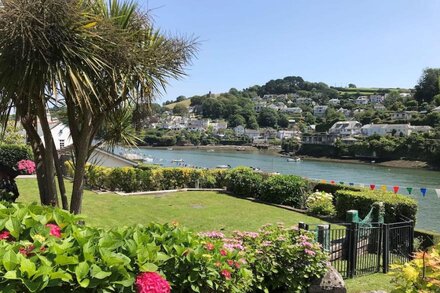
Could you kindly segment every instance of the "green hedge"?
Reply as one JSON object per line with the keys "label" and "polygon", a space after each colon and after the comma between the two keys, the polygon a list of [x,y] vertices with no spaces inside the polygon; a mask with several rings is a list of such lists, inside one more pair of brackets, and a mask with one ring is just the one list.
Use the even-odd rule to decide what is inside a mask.
{"label": "green hedge", "polygon": [[15,167],[17,163],[18,162],[22,160],[33,160],[33,155],[31,150],[29,146],[25,145],[18,145],[0,144],[0,164],[7,166],[11,168]]}
{"label": "green hedge", "polygon": [[262,181],[259,199],[263,200],[263,201],[272,203],[289,205],[298,208],[305,208],[305,203],[306,197],[310,192],[309,185],[306,180],[298,176],[292,175],[278,175],[276,176],[272,176],[263,182]]}
{"label": "green hedge", "polygon": [[346,210],[354,209],[359,211],[359,215],[361,218],[365,217],[370,210],[374,202],[383,202],[385,206],[385,222],[397,222],[402,221],[401,216],[406,217],[415,221],[417,210],[417,204],[415,200],[408,197],[390,192],[386,192],[374,190],[363,189],[359,191],[345,190],[338,190],[335,195],[336,197],[336,207],[337,217],[341,219],[345,219]]}
{"label": "green hedge", "polygon": [[169,225],[150,224],[146,226],[123,227],[108,230],[76,224],[82,219],[63,210],[35,205],[0,203],[0,254],[3,258],[0,262],[0,292],[140,292],[135,282],[139,276],[151,275],[170,285],[172,292],[301,292],[306,290],[312,279],[323,275],[326,270],[327,255],[320,249],[320,245],[313,241],[313,235],[308,232],[278,226],[262,228],[261,233],[247,232],[238,232],[229,237],[217,232],[195,234],[175,224]]}
{"label": "green hedge", "polygon": [[348,185],[334,184],[328,183],[324,183],[320,182],[318,183],[312,183],[312,190],[317,191],[321,191],[333,194],[334,196],[338,190],[343,190],[359,191],[362,189],[361,188]]}

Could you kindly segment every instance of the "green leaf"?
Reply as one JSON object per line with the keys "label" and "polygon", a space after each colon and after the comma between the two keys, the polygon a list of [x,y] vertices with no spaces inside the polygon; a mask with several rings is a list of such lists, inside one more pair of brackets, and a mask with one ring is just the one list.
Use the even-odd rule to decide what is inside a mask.
{"label": "green leaf", "polygon": [[156,272],[158,268],[158,266],[152,263],[147,263],[143,264],[140,268],[140,271],[145,272]]}
{"label": "green leaf", "polygon": [[80,282],[88,275],[90,267],[89,266],[87,262],[81,262],[75,267],[75,271],[76,277],[79,283]]}
{"label": "green leaf", "polygon": [[15,269],[15,268],[18,264],[18,261],[16,253],[10,250],[4,254],[2,259],[3,265],[7,271],[11,271]]}
{"label": "green leaf", "polygon": [[111,275],[113,273],[109,272],[102,271],[102,269],[98,266],[94,264],[91,267],[91,276],[96,279],[103,279]]}
{"label": "green leaf", "polygon": [[20,263],[20,271],[27,274],[28,278],[31,278],[36,272],[36,267],[34,263],[29,259],[23,257]]}
{"label": "green leaf", "polygon": [[4,274],[4,278],[7,279],[20,279],[17,276],[17,271],[13,270],[14,271],[9,271]]}
{"label": "green leaf", "polygon": [[17,239],[19,239],[19,236],[21,232],[21,226],[19,220],[16,218],[9,217],[5,224],[6,229],[10,232],[11,235]]}
{"label": "green leaf", "polygon": [[57,255],[55,259],[55,263],[59,265],[65,265],[78,264],[78,258],[75,256],[69,256],[61,255]]}

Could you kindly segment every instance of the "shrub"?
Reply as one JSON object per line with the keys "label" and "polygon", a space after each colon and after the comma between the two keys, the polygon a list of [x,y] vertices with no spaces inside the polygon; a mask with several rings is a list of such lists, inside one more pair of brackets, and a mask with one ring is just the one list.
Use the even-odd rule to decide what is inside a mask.
{"label": "shrub", "polygon": [[16,167],[18,162],[22,160],[32,160],[33,158],[32,152],[30,148],[26,145],[14,145],[0,144],[0,164],[12,168]]}
{"label": "shrub", "polygon": [[136,287],[140,291],[153,282],[167,292],[168,285],[177,292],[253,292],[266,289],[285,289],[289,291],[303,290],[311,278],[320,276],[325,271],[326,255],[319,249],[319,245],[310,240],[308,232],[276,227],[267,227],[259,233],[237,233],[235,238],[229,239],[218,233],[212,233],[197,235],[177,225],[161,225],[152,223],[146,226],[123,227],[109,230],[78,225],[79,217],[59,209],[31,205],[0,203],[0,253],[2,257],[0,264],[0,283],[2,292],[134,292]]}
{"label": "shrub", "polygon": [[422,251],[415,253],[413,260],[402,265],[392,265],[393,272],[391,273],[394,275],[393,282],[397,286],[392,292],[412,293],[425,292],[440,292],[440,245],[438,245],[427,252],[422,252]]}
{"label": "shrub", "polygon": [[306,180],[298,176],[290,175],[275,175],[270,177],[265,181],[261,184],[260,199],[269,203],[284,204],[290,205],[295,207],[300,208],[304,206],[305,196],[308,191],[308,185]]}
{"label": "shrub", "polygon": [[228,172],[226,178],[227,190],[239,196],[246,196],[259,197],[260,191],[260,187],[263,180],[263,175],[254,171],[248,167],[237,167]]}
{"label": "shrub", "polygon": [[359,211],[359,217],[365,217],[370,210],[374,202],[383,202],[385,207],[385,222],[397,222],[401,221],[401,215],[415,221],[417,210],[417,204],[415,200],[403,195],[395,194],[391,192],[387,192],[375,190],[362,189],[361,191],[340,190],[336,192],[336,209],[337,217],[342,219],[345,218],[346,210],[355,209]]}
{"label": "shrub", "polygon": [[362,188],[351,186],[338,184],[324,183],[320,182],[318,183],[314,183],[311,189],[314,190],[326,192],[335,195],[338,190],[343,190],[360,191],[361,189]]}
{"label": "shrub", "polygon": [[332,216],[336,214],[336,212],[335,208],[333,204],[333,195],[329,193],[316,191],[316,192],[308,196],[306,202],[306,206],[308,210],[311,214],[328,216]]}

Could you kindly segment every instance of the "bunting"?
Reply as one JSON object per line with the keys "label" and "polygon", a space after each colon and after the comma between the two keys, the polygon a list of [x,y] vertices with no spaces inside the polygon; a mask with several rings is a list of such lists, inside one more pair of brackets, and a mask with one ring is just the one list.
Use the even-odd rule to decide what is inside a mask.
{"label": "bunting", "polygon": [[412,187],[408,187],[406,188],[407,190],[409,195],[413,194],[412,193],[413,188]]}
{"label": "bunting", "polygon": [[375,189],[376,185],[372,184],[370,184],[370,189],[373,190]]}
{"label": "bunting", "polygon": [[393,186],[393,190],[396,195],[399,190],[400,189],[399,186]]}
{"label": "bunting", "polygon": [[427,190],[426,188],[420,188],[420,190],[422,194],[423,197],[425,197]]}
{"label": "bunting", "polygon": [[385,185],[383,185],[379,188],[383,191],[387,191],[387,186]]}

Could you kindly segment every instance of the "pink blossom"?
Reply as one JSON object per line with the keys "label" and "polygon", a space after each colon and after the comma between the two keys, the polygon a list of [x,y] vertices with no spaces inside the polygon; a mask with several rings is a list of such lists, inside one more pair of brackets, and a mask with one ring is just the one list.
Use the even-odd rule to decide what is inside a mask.
{"label": "pink blossom", "polygon": [[47,225],[45,226],[50,228],[50,235],[55,236],[53,237],[61,238],[61,229],[58,225],[54,224],[45,224]]}
{"label": "pink blossom", "polygon": [[8,231],[3,231],[1,232],[0,233],[0,240],[8,240],[10,237],[10,232]]}
{"label": "pink blossom", "polygon": [[233,266],[234,265],[234,261],[232,260],[227,260],[227,262],[229,266]]}
{"label": "pink blossom", "polygon": [[270,241],[263,241],[261,245],[264,247],[272,246],[272,242]]}
{"label": "pink blossom", "polygon": [[31,252],[35,249],[34,245],[30,245],[28,246],[19,248],[19,253],[20,253],[24,256],[26,257],[32,255]]}
{"label": "pink blossom", "polygon": [[307,241],[305,241],[300,244],[306,247],[309,248],[313,247],[313,244]]}
{"label": "pink blossom", "polygon": [[226,281],[227,280],[231,279],[231,274],[228,270],[224,269],[226,270],[222,270],[221,273],[224,278],[225,276]]}
{"label": "pink blossom", "polygon": [[215,239],[221,239],[225,237],[225,235],[223,233],[215,231],[211,231],[209,232],[205,232],[197,234],[202,237],[205,237]]}
{"label": "pink blossom", "polygon": [[247,261],[243,258],[242,258],[238,261],[241,262],[243,264],[247,264]]}
{"label": "pink blossom", "polygon": [[235,249],[239,250],[243,250],[245,249],[243,245],[242,244],[234,243],[224,243],[223,248],[224,248],[229,251],[234,251]]}
{"label": "pink blossom", "polygon": [[142,273],[137,276],[135,284],[136,284],[137,293],[167,293],[171,292],[171,289],[169,283],[157,273],[155,272],[146,272]]}
{"label": "pink blossom", "polygon": [[226,256],[228,254],[227,251],[226,251],[222,249],[221,251],[220,249],[220,253],[222,256]]}
{"label": "pink blossom", "polygon": [[207,243],[206,245],[205,243],[205,248],[210,251],[214,250],[215,246],[211,243]]}
{"label": "pink blossom", "polygon": [[35,169],[36,167],[34,162],[30,160],[22,160],[17,163],[17,167],[19,171],[26,171],[27,174],[31,174],[35,172]]}
{"label": "pink blossom", "polygon": [[305,253],[311,256],[314,256],[316,253],[314,251],[307,249],[305,249]]}

